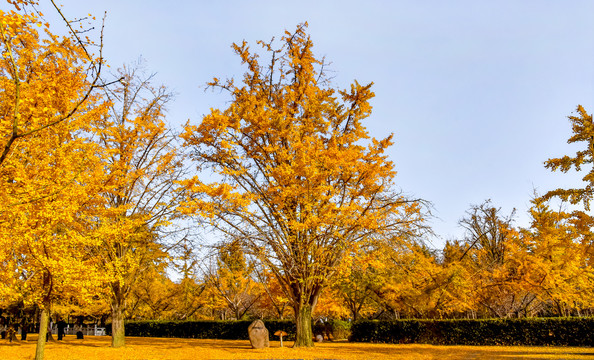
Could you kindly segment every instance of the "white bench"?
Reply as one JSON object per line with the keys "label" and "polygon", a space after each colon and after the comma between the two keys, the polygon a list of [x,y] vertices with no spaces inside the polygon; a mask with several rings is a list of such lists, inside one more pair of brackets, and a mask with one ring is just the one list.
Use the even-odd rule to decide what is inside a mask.
{"label": "white bench", "polygon": [[[80,327],[72,327],[68,325],[64,330],[66,335],[76,335],[77,332],[80,331],[85,335],[89,336],[106,336],[106,331],[105,327],[98,327],[97,325]],[[53,334],[57,334],[57,326],[53,325],[55,326],[51,329]]]}

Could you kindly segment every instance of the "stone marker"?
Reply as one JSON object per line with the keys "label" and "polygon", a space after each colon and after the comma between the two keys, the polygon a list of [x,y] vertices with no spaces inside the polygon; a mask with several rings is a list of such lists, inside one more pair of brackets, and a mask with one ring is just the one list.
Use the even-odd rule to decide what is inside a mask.
{"label": "stone marker", "polygon": [[269,333],[264,324],[263,321],[258,319],[251,323],[248,329],[248,333],[250,342],[253,348],[256,349],[266,348],[269,347]]}

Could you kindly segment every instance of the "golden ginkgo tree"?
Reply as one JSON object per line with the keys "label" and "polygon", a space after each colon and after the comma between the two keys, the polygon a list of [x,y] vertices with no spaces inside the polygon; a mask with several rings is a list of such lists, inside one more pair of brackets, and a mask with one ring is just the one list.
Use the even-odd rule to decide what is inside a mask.
{"label": "golden ginkgo tree", "polygon": [[590,230],[586,230],[581,227],[581,221],[565,211],[553,211],[547,203],[541,198],[536,198],[532,201],[533,205],[529,212],[532,220],[531,228],[523,231],[523,243],[526,248],[525,255],[515,256],[516,268],[527,274],[523,278],[523,286],[535,294],[549,313],[553,313],[559,316],[568,316],[573,313],[579,314],[582,309],[590,308],[593,303],[594,270],[588,260],[590,248],[588,239]]}
{"label": "golden ginkgo tree", "polygon": [[[69,30],[69,36],[61,37],[50,32],[50,25],[40,17],[41,13],[35,10],[38,1],[30,0],[8,0],[10,11],[0,11],[1,82],[4,93],[2,120],[0,124],[0,166],[5,162],[12,149],[17,146],[20,140],[57,124],[73,119],[76,114],[84,111],[87,102],[91,100],[97,88],[105,85],[100,77],[103,63],[102,52],[102,43],[98,43],[99,55],[91,54],[79,36],[79,32],[72,28],[72,24],[63,15],[59,7],[53,2],[54,7],[63,18]],[[40,108],[34,115],[30,110],[31,108]],[[40,105],[55,104],[55,108]],[[71,93],[76,86],[76,94]],[[40,36],[39,31],[45,32]],[[43,98],[44,102],[38,102]]]}
{"label": "golden ginkgo tree", "polygon": [[188,125],[182,136],[199,171],[215,174],[211,181],[199,176],[183,182],[190,197],[184,204],[184,212],[207,216],[213,226],[230,238],[240,239],[246,251],[274,274],[290,302],[295,315],[297,330],[295,346],[312,346],[311,316],[322,290],[333,277],[341,260],[361,241],[372,234],[395,231],[420,221],[419,204],[394,191],[395,167],[384,152],[392,143],[392,136],[379,140],[370,137],[362,122],[371,114],[372,84],[362,85],[355,81],[348,90],[337,90],[331,87],[322,62],[312,52],[313,44],[303,23],[293,32],[286,32],[276,49],[274,43],[258,42],[270,59],[269,64],[261,65],[258,54],[251,51],[246,42],[232,46],[248,69],[241,84],[215,79],[209,85],[229,91],[231,102],[225,109],[213,109],[196,125]]}
{"label": "golden ginkgo tree", "polygon": [[574,143],[581,144],[581,149],[577,151],[573,157],[568,155],[558,158],[552,158],[545,161],[545,167],[553,171],[559,170],[564,173],[568,173],[572,169],[579,172],[584,168],[587,172],[582,179],[584,183],[584,187],[579,187],[567,189],[559,188],[548,192],[542,197],[545,199],[558,198],[571,204],[582,204],[587,212],[590,210],[590,203],[594,196],[594,125],[592,115],[587,112],[583,106],[579,105],[577,108],[577,114],[568,117],[571,123],[573,135],[566,141],[570,144]]}
{"label": "golden ginkgo tree", "polygon": [[98,221],[98,233],[102,243],[99,252],[104,272],[109,275],[109,289],[112,312],[112,347],[119,347],[125,345],[124,328],[124,315],[126,300],[135,282],[143,271],[164,259],[167,254],[160,240],[160,230],[167,226],[171,220],[177,216],[175,182],[179,178],[182,167],[174,142],[175,138],[165,120],[166,106],[171,97],[165,86],[155,87],[151,84],[152,76],[143,74],[139,67],[124,67],[120,72],[121,83],[105,94],[113,101],[108,114],[94,128],[97,143],[106,154],[103,165],[106,173],[103,192],[106,204]]}
{"label": "golden ginkgo tree", "polygon": [[[103,170],[100,164],[101,151],[89,138],[92,124],[104,115],[107,109],[101,98],[93,91],[98,80],[100,60],[88,54],[75,33],[62,37],[52,34],[35,12],[22,9],[31,5],[32,1],[8,1],[12,10],[0,11],[0,88],[2,92],[0,99],[0,275],[3,280],[0,284],[0,303],[19,297],[26,303],[35,303],[40,309],[40,336],[37,344],[36,359],[42,359],[44,355],[45,336],[52,303],[58,299],[76,298],[81,302],[91,296],[100,282],[92,250],[96,245],[90,223],[96,217],[102,201],[99,195]],[[38,31],[45,31],[43,37]]]}
{"label": "golden ginkgo tree", "polygon": [[[594,217],[591,212],[591,202],[594,197],[594,124],[592,114],[588,113],[582,105],[577,105],[577,114],[569,116],[572,128],[572,136],[566,141],[570,144],[576,144],[580,146],[579,150],[573,156],[567,155],[557,158],[551,158],[545,161],[545,167],[553,171],[559,170],[564,173],[574,170],[583,174],[581,187],[565,188],[560,188],[547,192],[542,198],[546,200],[555,198],[573,205],[582,206],[572,212],[570,216],[560,213],[555,215],[565,219],[570,218],[574,236],[573,242],[582,243],[583,251],[577,258],[583,257],[584,263],[580,268],[591,272],[593,255],[592,245],[594,238],[592,231],[594,227]],[[548,224],[544,221],[550,221],[551,214],[546,217],[542,216],[543,222],[542,227]],[[567,248],[566,255],[575,251],[573,244]],[[591,290],[591,284],[586,287]],[[546,242],[552,242],[548,238]],[[583,283],[582,288],[587,286]],[[585,273],[580,270],[581,275]],[[562,240],[555,240],[562,243]]]}
{"label": "golden ginkgo tree", "polygon": [[223,314],[230,312],[232,319],[241,320],[244,316],[256,303],[262,294],[259,284],[252,279],[252,273],[255,271],[252,263],[247,260],[239,241],[232,241],[219,247],[215,265],[214,261],[208,268],[203,269],[205,279],[215,296],[223,300],[226,306],[223,310]]}

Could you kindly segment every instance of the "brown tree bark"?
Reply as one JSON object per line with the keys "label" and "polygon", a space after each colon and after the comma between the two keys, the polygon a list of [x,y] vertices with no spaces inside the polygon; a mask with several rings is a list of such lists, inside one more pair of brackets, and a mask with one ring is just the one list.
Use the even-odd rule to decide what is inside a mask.
{"label": "brown tree bark", "polygon": [[303,304],[297,309],[295,309],[296,333],[296,337],[294,347],[313,347],[312,317],[313,307],[309,304]]}
{"label": "brown tree bark", "polygon": [[125,330],[123,314],[124,310],[125,302],[121,287],[117,284],[113,286],[114,294],[112,300],[112,338],[111,347],[117,348],[125,346]]}
{"label": "brown tree bark", "polygon": [[44,360],[44,352],[46,340],[46,337],[48,333],[49,315],[49,304],[41,309],[40,319],[39,332],[36,349],[35,360]]}

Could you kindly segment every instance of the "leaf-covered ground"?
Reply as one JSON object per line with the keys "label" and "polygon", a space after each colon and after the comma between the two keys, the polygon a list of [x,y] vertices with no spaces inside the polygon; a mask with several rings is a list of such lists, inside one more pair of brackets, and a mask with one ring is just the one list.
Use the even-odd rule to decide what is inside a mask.
{"label": "leaf-covered ground", "polygon": [[[322,359],[326,360],[369,359],[540,359],[594,359],[594,348],[542,347],[485,347],[463,346],[403,345],[336,342],[317,343],[314,349],[291,349],[292,342],[285,342],[285,347],[280,348],[278,341],[271,342],[271,348],[262,350],[252,350],[248,341],[147,338],[127,337],[127,347],[118,349],[110,348],[110,337],[98,337],[88,336],[79,341],[73,336],[66,336],[64,341],[47,344],[45,360],[79,359],[84,360],[106,360],[193,359]],[[34,359],[36,336],[31,334],[29,341],[10,343],[5,340],[0,341],[0,360]]]}

